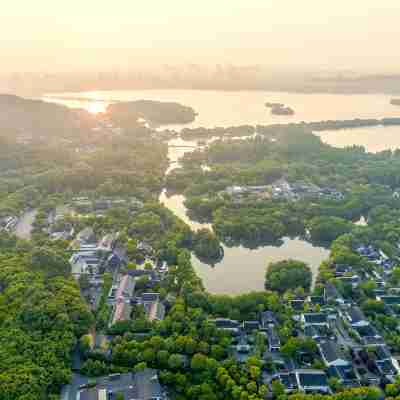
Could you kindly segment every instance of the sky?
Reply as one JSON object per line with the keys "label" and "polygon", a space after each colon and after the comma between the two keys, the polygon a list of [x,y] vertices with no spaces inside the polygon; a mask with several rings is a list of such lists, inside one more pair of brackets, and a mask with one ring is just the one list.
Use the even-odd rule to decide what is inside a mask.
{"label": "sky", "polygon": [[396,43],[400,35],[400,0],[394,0],[157,0],[14,0],[3,2],[0,14],[0,30],[1,72],[18,71],[30,71],[107,70],[113,68],[128,68],[133,65],[153,65],[158,63],[179,65],[188,63],[209,64],[228,63],[240,65],[261,64],[277,68],[353,69],[396,72],[400,67],[400,63]]}

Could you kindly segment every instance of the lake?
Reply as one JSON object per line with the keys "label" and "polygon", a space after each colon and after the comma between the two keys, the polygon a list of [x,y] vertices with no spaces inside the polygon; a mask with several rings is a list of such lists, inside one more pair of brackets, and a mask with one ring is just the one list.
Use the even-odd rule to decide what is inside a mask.
{"label": "lake", "polygon": [[[254,91],[227,92],[217,91],[164,90],[150,90],[146,91],[124,91],[69,93],[47,96],[46,100],[60,103],[72,107],[81,107],[93,112],[103,111],[109,103],[142,99],[165,101],[175,101],[193,107],[199,115],[193,123],[185,125],[185,127],[198,127],[231,126],[243,124],[265,124],[343,119],[396,117],[400,115],[400,108],[390,104],[391,97],[386,95],[374,95],[307,94]],[[321,262],[329,256],[329,250],[315,246],[301,239],[284,238],[281,246],[266,246],[255,249],[247,249],[243,247],[224,247],[224,258],[213,267],[200,261],[193,255],[192,261],[197,273],[202,280],[206,289],[212,293],[234,294],[263,289],[265,269],[268,263],[293,258],[309,263],[315,278]],[[324,132],[320,133],[322,140],[335,146],[364,145],[368,151],[378,151],[388,148],[400,147],[400,127],[373,127],[342,131]],[[164,190],[160,195],[160,201],[195,230],[211,226],[191,220],[184,205],[184,196],[176,195],[168,197]],[[294,109],[296,113],[293,117],[271,115],[269,111],[263,104],[268,101],[284,103]],[[190,149],[170,147],[169,156],[171,163],[167,173],[179,166],[179,159]],[[178,137],[169,143],[175,145],[184,144]],[[183,128],[182,124],[167,127],[179,130]]]}
{"label": "lake", "polygon": [[[400,107],[389,104],[392,96],[371,94],[353,95],[327,94],[310,94],[260,91],[223,91],[179,90],[142,90],[140,91],[103,91],[55,94],[44,96],[44,100],[56,102],[72,107],[81,107],[93,112],[104,111],[108,104],[119,101],[129,101],[142,99],[164,101],[175,101],[194,108],[198,115],[193,123],[185,125],[185,127],[197,127],[232,126],[244,124],[268,124],[293,122],[364,118],[379,118],[400,115]],[[295,110],[295,116],[281,116],[271,115],[269,109],[265,107],[265,102],[281,102]],[[180,129],[181,125],[169,127]]]}
{"label": "lake", "polygon": [[[260,291],[264,289],[264,276],[268,263],[279,261],[290,258],[299,259],[309,264],[312,270],[314,279],[316,278],[320,263],[329,257],[329,250],[324,248],[315,246],[303,240],[295,238],[283,238],[281,246],[263,246],[256,249],[249,249],[242,246],[234,247],[223,246],[224,250],[224,256],[222,260],[213,266],[207,264],[201,261],[192,253],[192,262],[197,274],[202,280],[205,287],[210,293],[227,294],[238,294],[256,290]],[[205,228],[212,229],[209,224],[203,224],[192,220],[187,214],[187,210],[184,204],[185,197],[181,195],[172,195],[169,198],[164,190],[160,196],[160,201],[186,223],[194,230]]]}
{"label": "lake", "polygon": [[375,127],[367,127],[330,131],[326,131],[317,133],[321,138],[322,141],[336,147],[345,147],[354,145],[363,146],[370,152],[378,152],[389,149],[393,150],[399,148],[400,148],[400,126],[389,126],[387,127],[381,126]]}

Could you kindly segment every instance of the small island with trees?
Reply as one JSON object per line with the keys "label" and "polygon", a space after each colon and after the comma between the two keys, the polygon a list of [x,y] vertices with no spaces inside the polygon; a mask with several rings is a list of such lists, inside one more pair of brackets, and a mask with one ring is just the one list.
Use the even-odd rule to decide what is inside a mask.
{"label": "small island with trees", "polygon": [[165,102],[149,100],[136,100],[138,101],[125,102],[121,102],[109,105],[106,112],[114,122],[121,124],[122,123],[130,121],[135,123],[140,119],[153,124],[161,124],[165,125],[172,124],[185,124],[193,122],[195,119],[197,114],[193,108],[182,105],[176,102]]}
{"label": "small island with trees", "polygon": [[265,105],[266,107],[271,109],[271,114],[276,115],[283,115],[290,116],[295,114],[294,110],[290,107],[286,106],[282,103],[266,102]]}
{"label": "small island with trees", "polygon": [[302,287],[307,293],[310,289],[312,281],[312,274],[308,265],[303,262],[296,260],[284,260],[279,262],[271,263],[268,265],[265,277],[265,288],[268,290],[276,291],[280,293],[284,293],[289,290],[294,290]]}

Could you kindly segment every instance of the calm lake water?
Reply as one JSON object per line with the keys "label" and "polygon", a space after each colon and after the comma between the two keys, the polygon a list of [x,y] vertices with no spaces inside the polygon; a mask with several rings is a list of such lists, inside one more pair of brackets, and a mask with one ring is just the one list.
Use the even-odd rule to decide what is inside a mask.
{"label": "calm lake water", "polygon": [[319,132],[318,134],[321,138],[321,140],[336,147],[346,147],[354,145],[363,146],[370,152],[378,152],[389,149],[395,149],[400,148],[400,126],[391,126],[387,127],[381,126],[376,127],[347,129],[343,130]]}
{"label": "calm lake water", "polygon": [[[165,101],[175,101],[193,107],[199,115],[194,122],[184,127],[198,127],[231,126],[243,124],[263,124],[359,118],[377,118],[399,116],[400,108],[390,105],[391,96],[381,95],[362,95],[308,94],[242,91],[238,92],[166,90],[150,90],[148,91],[126,91],[67,93],[46,97],[46,100],[60,103],[72,107],[81,107],[93,112],[104,111],[108,104],[115,102],[142,99]],[[206,265],[192,255],[193,265],[208,291],[215,293],[234,294],[263,289],[265,269],[268,263],[290,258],[298,259],[308,263],[312,269],[315,277],[320,263],[329,256],[329,251],[299,239],[284,238],[281,246],[266,246],[251,250],[241,247],[224,247],[224,258],[214,266]],[[343,147],[355,144],[365,146],[368,151],[378,151],[388,148],[400,148],[400,127],[374,127],[321,133],[321,139],[335,146]],[[195,230],[211,226],[191,220],[184,205],[184,196],[176,195],[168,197],[164,190],[160,196],[160,201]],[[269,111],[263,104],[268,101],[284,103],[295,110],[296,114],[292,117],[271,115]],[[170,147],[169,157],[172,162],[168,172],[179,166],[179,160],[188,149]],[[175,139],[170,144],[182,144],[180,139]],[[182,124],[168,128],[183,129]]]}
{"label": "calm lake water", "polygon": [[[198,115],[194,122],[184,126],[189,127],[197,127],[232,126],[244,124],[265,124],[310,121],[362,118],[378,118],[400,115],[400,108],[390,104],[391,96],[370,94],[362,95],[310,94],[258,91],[228,91],[172,90],[146,90],[144,91],[105,91],[56,94],[45,96],[45,100],[56,102],[72,107],[79,107],[87,109],[92,112],[104,111],[108,104],[119,101],[128,101],[141,99],[165,101],[175,101],[194,108]],[[265,107],[265,102],[281,102],[295,110],[295,116],[278,116],[270,114],[270,110]]]}

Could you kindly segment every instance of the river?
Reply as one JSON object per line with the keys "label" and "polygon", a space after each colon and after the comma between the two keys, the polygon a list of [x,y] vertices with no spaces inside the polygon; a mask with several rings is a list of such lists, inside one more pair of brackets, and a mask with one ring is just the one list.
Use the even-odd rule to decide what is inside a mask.
{"label": "river", "polygon": [[[127,101],[141,99],[164,101],[175,101],[193,107],[198,114],[196,120],[184,127],[197,127],[232,126],[244,124],[268,124],[306,121],[335,120],[361,118],[378,118],[399,116],[400,108],[390,104],[391,96],[374,94],[352,95],[328,94],[309,94],[255,91],[226,92],[183,90],[150,90],[146,91],[121,91],[70,93],[46,96],[44,100],[56,102],[72,107],[81,107],[93,112],[100,112],[105,110],[108,104],[119,101]],[[241,247],[224,247],[224,258],[214,266],[204,264],[193,255],[192,261],[197,273],[201,278],[208,292],[223,294],[234,294],[263,289],[265,269],[269,262],[290,258],[295,258],[309,263],[315,279],[320,263],[330,255],[328,250],[299,239],[284,238],[280,247],[266,246],[251,250]],[[370,127],[344,131],[324,132],[320,134],[323,141],[342,147],[355,144],[365,146],[368,151],[378,151],[388,148],[400,148],[400,127]],[[158,199],[195,230],[211,227],[194,221],[188,216],[184,203],[184,196],[176,195],[168,197],[164,190]],[[268,101],[284,103],[295,110],[295,116],[273,116],[263,104]],[[167,173],[179,166],[179,160],[184,153],[192,149],[169,147],[169,156],[171,163]],[[178,138],[169,143],[178,146],[183,142]],[[181,130],[183,125],[174,125],[167,128]]]}

